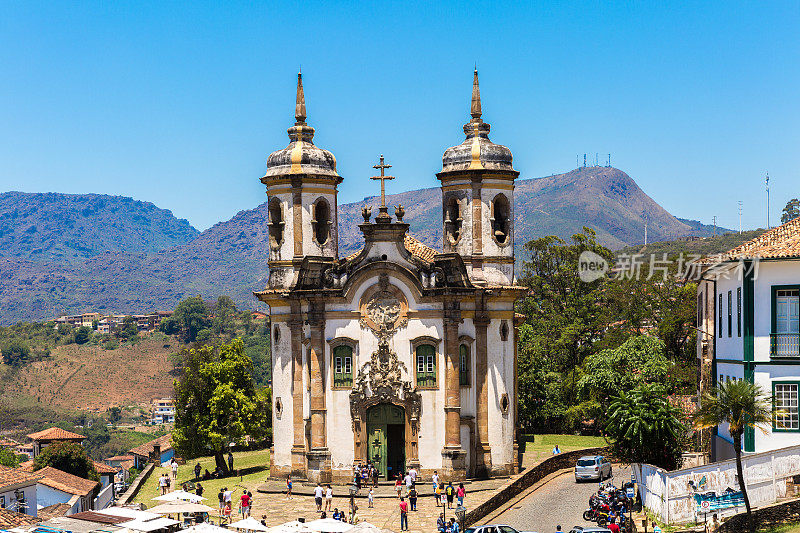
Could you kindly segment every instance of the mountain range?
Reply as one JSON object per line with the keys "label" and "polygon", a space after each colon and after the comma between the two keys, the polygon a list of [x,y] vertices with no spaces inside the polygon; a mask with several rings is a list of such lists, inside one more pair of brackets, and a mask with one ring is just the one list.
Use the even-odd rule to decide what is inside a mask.
{"label": "mountain range", "polygon": [[[76,195],[52,193],[38,194],[11,192],[0,195],[0,322],[7,324],[22,320],[40,320],[60,315],[91,311],[129,313],[171,309],[184,297],[200,294],[208,300],[227,293],[242,308],[256,307],[252,292],[263,288],[267,278],[268,216],[266,203],[239,213],[201,233],[185,221],[152,204],[123,197],[88,194]],[[596,166],[579,168],[568,173],[517,181],[515,195],[515,246],[519,257],[524,242],[546,235],[568,237],[586,226],[594,228],[601,243],[613,249],[643,242],[646,219],[650,241],[668,240],[687,235],[708,236],[712,227],[674,217],[641,190],[634,180],[620,169]],[[442,228],[441,192],[437,186],[387,196],[387,204],[404,206],[411,233],[426,244],[441,250]],[[342,256],[360,248],[361,208],[365,205],[378,206],[378,197],[367,197],[363,201],[339,205],[339,246]]]}

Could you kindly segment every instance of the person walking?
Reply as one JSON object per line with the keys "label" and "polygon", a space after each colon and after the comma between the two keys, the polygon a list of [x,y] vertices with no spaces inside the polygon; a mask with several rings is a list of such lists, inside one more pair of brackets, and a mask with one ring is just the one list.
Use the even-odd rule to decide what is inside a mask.
{"label": "person walking", "polygon": [[411,511],[417,511],[417,501],[418,495],[415,484],[412,484],[408,494]]}
{"label": "person walking", "polygon": [[460,483],[458,488],[456,492],[456,496],[458,501],[458,506],[463,507],[463,505],[465,494],[465,488],[463,483]]}
{"label": "person walking", "polygon": [[250,497],[245,489],[240,497],[240,511],[243,519],[249,517],[250,511]]}
{"label": "person walking", "polygon": [[287,486],[287,490],[286,494],[288,500],[292,498],[292,482],[291,475],[287,475],[287,480],[286,482]]}
{"label": "person walking", "polygon": [[402,490],[402,480],[401,476],[396,477],[395,486],[395,490],[398,498],[402,497],[401,496]]}
{"label": "person walking", "polygon": [[370,487],[368,494],[368,508],[373,508],[374,504],[374,492],[373,487]]}
{"label": "person walking", "polygon": [[173,457],[171,465],[172,475],[173,480],[177,480],[178,466],[178,465],[174,458]]}
{"label": "person walking", "polygon": [[411,487],[412,486],[414,482],[410,473],[408,472],[407,471],[404,477],[404,481],[406,488],[406,494],[407,496],[410,491]]}
{"label": "person walking", "polygon": [[322,508],[324,491],[322,487],[319,482],[318,482],[314,490],[314,495],[316,507],[317,512],[322,512],[323,510]]}
{"label": "person walking", "polygon": [[161,493],[161,495],[165,495],[167,492],[167,486],[166,475],[162,473],[158,481],[158,485]]}
{"label": "person walking", "polygon": [[452,483],[452,481],[450,481],[445,489],[446,500],[448,509],[452,509],[452,505],[454,500],[455,492],[455,488]]}
{"label": "person walking", "polygon": [[325,499],[325,511],[330,511],[331,509],[333,498],[333,492],[332,488],[330,484],[327,484],[326,488]]}
{"label": "person walking", "polygon": [[401,531],[408,530],[408,504],[403,497],[400,497],[400,504],[399,502],[401,525]]}

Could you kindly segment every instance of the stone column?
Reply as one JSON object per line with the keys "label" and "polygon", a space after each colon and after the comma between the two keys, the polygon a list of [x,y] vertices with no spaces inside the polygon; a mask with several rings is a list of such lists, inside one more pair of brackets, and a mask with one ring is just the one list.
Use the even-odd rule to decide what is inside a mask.
{"label": "stone column", "polygon": [[471,263],[473,270],[473,277],[478,280],[483,280],[483,256],[482,245],[483,235],[482,212],[482,177],[475,175],[472,179],[472,222],[473,242]]}
{"label": "stone column", "polygon": [[292,358],[292,374],[293,378],[292,389],[292,410],[293,444],[291,452],[292,458],[291,475],[303,478],[307,476],[306,461],[305,426],[303,416],[303,389],[302,334],[303,322],[299,302],[292,302],[291,307],[292,312],[288,324],[290,331],[290,338]]}
{"label": "stone column", "polygon": [[332,479],[330,452],[327,446],[326,429],[325,380],[326,373],[325,368],[324,333],[325,322],[323,302],[310,302],[308,317],[311,333],[311,339],[309,357],[311,383],[310,398],[311,440],[311,450],[308,454],[309,480],[328,484]]}
{"label": "stone column", "polygon": [[292,193],[293,202],[292,206],[294,251],[294,259],[302,259],[304,254],[303,247],[303,241],[302,232],[303,228],[302,213],[302,179],[298,177],[292,179]]}
{"label": "stone column", "polygon": [[465,463],[466,453],[461,447],[460,428],[460,398],[458,328],[461,318],[460,303],[456,301],[445,301],[444,317],[445,349],[444,361],[445,365],[445,445],[442,451],[443,461],[443,472],[445,479],[456,481],[466,479],[466,467]]}
{"label": "stone column", "polygon": [[475,378],[476,388],[476,470],[475,474],[478,478],[490,476],[492,469],[491,452],[488,431],[488,327],[490,320],[484,308],[476,309],[476,314],[474,319],[476,343],[476,374]]}

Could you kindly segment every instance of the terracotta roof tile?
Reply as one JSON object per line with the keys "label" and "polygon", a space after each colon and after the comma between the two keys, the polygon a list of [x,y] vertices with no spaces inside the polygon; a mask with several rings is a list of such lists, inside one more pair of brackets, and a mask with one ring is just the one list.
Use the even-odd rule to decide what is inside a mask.
{"label": "terracotta roof tile", "polygon": [[133,460],[135,456],[128,454],[124,454],[126,455],[119,455],[111,457],[105,458],[104,461],[122,461]]}
{"label": "terracotta roof tile", "polygon": [[0,437],[0,447],[16,447],[20,444],[10,439],[4,437]]}
{"label": "terracotta roof tile", "polygon": [[70,494],[84,496],[92,492],[99,484],[98,482],[82,478],[48,466],[37,471],[36,474],[42,476],[39,483],[47,486]]}
{"label": "terracotta roof tile", "polygon": [[38,474],[34,474],[19,468],[13,468],[0,465],[0,489],[11,486],[21,484],[31,485],[36,483],[41,476]]}
{"label": "terracotta roof tile", "polygon": [[37,514],[40,521],[45,521],[53,518],[65,516],[67,512],[71,509],[71,505],[68,503],[60,503],[44,507],[38,510]]}
{"label": "terracotta roof tile", "polygon": [[115,474],[119,469],[108,465],[104,463],[93,461],[93,463],[98,474]]}
{"label": "terracotta roof tile", "polygon": [[129,453],[140,456],[149,457],[153,450],[155,444],[159,444],[162,453],[167,450],[172,449],[171,438],[171,434],[168,434],[129,450]]}
{"label": "terracotta roof tile", "polygon": [[34,460],[29,460],[27,461],[21,462],[18,467],[19,468],[28,472],[33,472],[34,470],[33,471]]}
{"label": "terracotta roof tile", "polygon": [[6,509],[0,509],[0,529],[7,529],[28,526],[34,525],[40,522],[39,518],[26,514],[20,513]]}
{"label": "terracotta roof tile", "polygon": [[766,232],[761,235],[721,255],[723,260],[751,259],[756,257],[763,258],[781,258],[800,257],[800,217]]}
{"label": "terracotta roof tile", "polygon": [[45,430],[27,435],[32,440],[82,440],[86,438],[85,436],[56,427],[52,427]]}

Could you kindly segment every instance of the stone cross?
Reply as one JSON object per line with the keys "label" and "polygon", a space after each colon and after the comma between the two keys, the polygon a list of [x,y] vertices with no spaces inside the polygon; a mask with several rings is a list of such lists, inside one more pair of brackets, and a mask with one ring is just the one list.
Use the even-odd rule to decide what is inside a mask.
{"label": "stone cross", "polygon": [[385,180],[389,180],[396,179],[392,176],[383,175],[386,168],[391,168],[392,165],[388,165],[384,163],[384,157],[382,153],[380,156],[380,161],[378,165],[374,165],[373,168],[380,169],[380,176],[374,176],[370,178],[373,180],[381,180],[381,203],[380,210],[386,212],[385,193]]}

